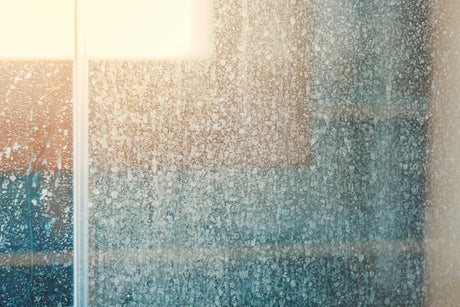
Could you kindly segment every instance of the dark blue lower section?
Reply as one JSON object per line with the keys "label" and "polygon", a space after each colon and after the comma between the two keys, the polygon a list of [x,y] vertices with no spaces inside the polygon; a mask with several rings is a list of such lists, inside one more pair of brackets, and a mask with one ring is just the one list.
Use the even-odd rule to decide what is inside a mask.
{"label": "dark blue lower section", "polygon": [[[1,258],[0,269],[0,306],[67,306],[72,304],[73,274],[72,257],[73,243],[71,175],[67,174],[35,171],[30,174],[0,174],[0,229],[0,254]],[[66,255],[64,259],[56,257],[56,253]]]}
{"label": "dark blue lower section", "polygon": [[0,267],[0,278],[1,282],[0,291],[0,306],[71,306],[73,299],[73,289],[72,285],[73,281],[73,266],[69,265],[65,266],[61,265],[52,265],[50,266],[34,266],[32,272],[30,267]]}

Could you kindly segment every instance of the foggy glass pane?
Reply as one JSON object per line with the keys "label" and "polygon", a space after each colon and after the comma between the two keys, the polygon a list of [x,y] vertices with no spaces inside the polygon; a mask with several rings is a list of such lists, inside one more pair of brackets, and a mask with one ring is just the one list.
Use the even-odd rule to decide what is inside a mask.
{"label": "foggy glass pane", "polygon": [[0,3],[0,306],[67,306],[80,303],[97,306],[453,306],[460,305],[460,37],[460,2],[453,0],[356,0],[139,0],[128,2],[68,0],[18,1]]}
{"label": "foggy glass pane", "polygon": [[459,178],[458,121],[459,48],[460,34],[452,21],[459,8],[447,0],[381,1],[309,0],[212,0],[212,51],[210,57],[173,59],[98,58],[89,60],[89,271],[90,305],[164,306],[168,305],[279,306],[367,305],[386,306],[455,305],[458,286],[458,191]]}
{"label": "foggy glass pane", "polygon": [[72,301],[72,207],[71,180],[72,158],[72,107],[71,103],[72,87],[72,62],[53,60],[17,60],[0,60],[0,258],[0,305],[7,306],[70,305]]}

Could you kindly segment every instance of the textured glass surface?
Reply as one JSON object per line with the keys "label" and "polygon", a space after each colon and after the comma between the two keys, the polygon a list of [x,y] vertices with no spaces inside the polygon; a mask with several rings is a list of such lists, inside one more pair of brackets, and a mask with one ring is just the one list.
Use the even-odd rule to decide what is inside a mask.
{"label": "textured glass surface", "polygon": [[90,305],[164,306],[168,305],[301,306],[367,305],[386,306],[455,305],[458,286],[458,221],[458,157],[458,75],[452,72],[459,67],[458,52],[451,51],[458,45],[460,35],[451,22],[458,6],[446,0],[432,1],[259,0],[212,0],[213,49],[210,58],[169,60],[95,59],[89,62],[90,132],[89,225]]}
{"label": "textured glass surface", "polygon": [[[109,1],[62,0],[18,1],[1,3],[0,58],[0,306],[67,306],[80,303],[101,306],[460,306],[460,39],[460,2],[456,0],[177,0],[138,0],[124,7]],[[74,8],[78,9],[77,37],[72,33]],[[76,202],[75,245],[72,220],[73,198]],[[71,55],[73,40],[78,41],[74,59],[57,60]],[[72,88],[73,60],[76,64],[76,88]],[[89,127],[86,123],[86,103],[89,103]],[[79,30],[87,27],[87,42]],[[86,235],[89,239],[89,260],[86,254]],[[72,112],[72,91],[76,100]],[[72,125],[76,142],[72,145]]]}
{"label": "textured glass surface", "polygon": [[71,142],[72,134],[71,123],[72,61],[27,61],[19,60],[11,61],[1,60],[0,65],[0,250],[0,306],[45,306],[70,305],[72,301],[72,204],[71,186],[72,150]]}

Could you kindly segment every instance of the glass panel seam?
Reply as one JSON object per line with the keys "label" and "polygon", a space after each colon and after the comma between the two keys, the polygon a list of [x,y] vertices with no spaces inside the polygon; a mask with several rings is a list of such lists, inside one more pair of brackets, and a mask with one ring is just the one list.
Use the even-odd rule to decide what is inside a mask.
{"label": "glass panel seam", "polygon": [[88,306],[89,281],[88,276],[88,169],[88,63],[86,53],[86,40],[85,42],[86,30],[84,20],[85,6],[84,8],[85,1],[79,0],[75,0],[74,4],[75,8],[75,46],[73,80],[73,191],[74,213],[74,306]]}

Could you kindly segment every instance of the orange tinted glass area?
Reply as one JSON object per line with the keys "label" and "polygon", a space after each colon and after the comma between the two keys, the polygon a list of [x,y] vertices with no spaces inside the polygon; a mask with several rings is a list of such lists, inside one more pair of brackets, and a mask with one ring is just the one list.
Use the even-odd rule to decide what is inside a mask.
{"label": "orange tinted glass area", "polygon": [[21,173],[30,170],[53,170],[63,172],[71,172],[72,146],[72,108],[71,104],[72,86],[72,61],[0,61],[0,172],[5,173]]}
{"label": "orange tinted glass area", "polygon": [[214,10],[212,56],[205,59],[185,59],[148,61],[101,59],[91,60],[89,64],[90,148],[91,165],[96,168],[117,170],[130,169],[140,166],[145,169],[172,166],[183,168],[246,166],[277,168],[308,165],[311,159],[309,123],[309,67],[307,30],[308,24],[306,3],[297,1],[293,10],[287,3],[275,1],[245,3],[233,2],[221,10]]}

